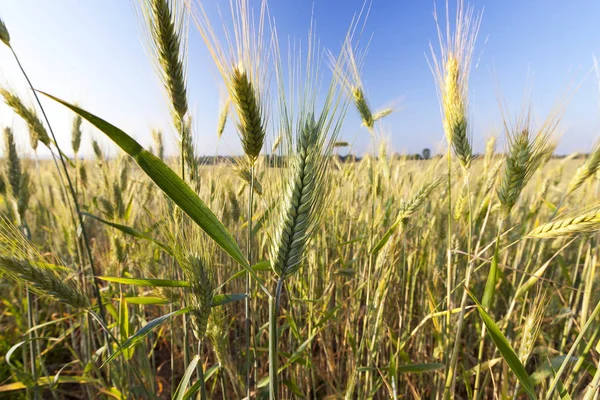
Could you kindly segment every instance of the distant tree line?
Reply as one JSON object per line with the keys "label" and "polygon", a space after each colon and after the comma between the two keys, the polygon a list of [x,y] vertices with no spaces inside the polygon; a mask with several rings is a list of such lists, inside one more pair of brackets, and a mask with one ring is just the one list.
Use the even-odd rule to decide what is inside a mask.
{"label": "distant tree line", "polygon": [[[426,148],[420,153],[405,154],[393,153],[390,158],[394,160],[423,160],[438,159],[444,156],[443,154],[436,154],[432,155],[430,149]],[[234,161],[241,156],[202,156],[197,159],[201,165],[215,165]],[[341,155],[335,154],[330,157],[338,159],[337,160],[342,163],[349,163],[361,161],[363,157],[358,157],[353,154]],[[277,155],[264,155],[269,165],[274,166],[284,164],[284,157]],[[584,153],[578,153],[570,158],[577,159],[585,159],[588,155]],[[563,154],[556,154],[551,158],[556,159],[562,159],[568,156]],[[476,154],[474,154],[474,159],[483,158],[483,154]]]}

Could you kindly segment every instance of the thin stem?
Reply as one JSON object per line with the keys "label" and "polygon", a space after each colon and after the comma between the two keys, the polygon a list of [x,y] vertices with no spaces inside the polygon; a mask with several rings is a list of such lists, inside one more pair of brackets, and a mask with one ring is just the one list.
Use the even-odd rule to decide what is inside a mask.
{"label": "thin stem", "polygon": [[275,297],[269,297],[269,376],[270,400],[279,400],[278,385],[278,355],[277,351],[278,345],[278,329],[277,325],[280,302],[281,294],[284,280],[283,277],[279,277],[276,288]]}
{"label": "thin stem", "polygon": [[560,380],[561,376],[569,364],[571,359],[575,351],[579,345],[584,335],[595,320],[600,314],[600,303],[599,301],[594,310],[576,338],[571,347],[559,369],[556,373],[549,387],[546,395],[546,399],[548,400],[552,399],[552,395],[557,385]]}
{"label": "thin stem", "polygon": [[[202,360],[199,360],[196,368],[197,370],[198,378],[200,382],[200,399],[202,400],[206,400],[208,399],[206,391],[203,367]],[[197,353],[200,358],[202,351],[202,343],[201,339],[198,343],[198,348]]]}
{"label": "thin stem", "polygon": [[179,121],[181,125],[180,130],[181,128],[181,150],[180,148],[181,156],[181,177],[185,182],[185,149],[186,139],[185,125],[183,119],[184,118],[179,118]]}
{"label": "thin stem", "polygon": [[[473,271],[474,263],[471,257],[472,247],[472,207],[470,187],[469,170],[464,170],[467,189],[467,196],[469,207],[469,220],[468,233],[467,256],[467,270],[465,280],[465,286],[461,302],[461,309],[460,313],[454,341],[454,345],[449,365],[444,394],[445,392],[444,398],[453,398],[454,394],[456,377],[456,368],[458,361],[458,354],[460,346],[460,340],[464,323],[468,291],[465,289],[469,287],[471,276]],[[450,250],[449,252],[449,258],[451,258]]]}
{"label": "thin stem", "polygon": [[67,182],[70,194],[72,196],[80,226],[81,232],[86,249],[88,260],[93,276],[93,281],[95,292],[98,302],[101,320],[105,321],[105,312],[99,288],[98,275],[95,267],[89,242],[83,219],[72,182],[70,178],[65,160],[64,155],[58,144],[57,140],[45,111],[34,88],[19,59],[14,49],[10,46],[9,46],[19,67],[32,91],[46,123],[48,127],[53,140],[54,144],[57,149],[59,157]]}
{"label": "thin stem", "polygon": [[[446,308],[448,312],[446,315],[446,322],[444,331],[446,340],[446,346],[449,350],[451,344],[450,339],[449,330],[451,322],[451,315],[450,310],[452,310],[452,256],[451,252],[452,248],[452,192],[451,188],[452,182],[451,176],[452,166],[452,154],[450,144],[448,144],[447,159],[447,172],[448,205],[447,226],[447,244],[446,283]],[[448,382],[451,372],[451,365],[452,361],[450,357],[448,360],[449,365],[448,374],[446,377],[446,382]]]}
{"label": "thin stem", "polygon": [[[33,340],[34,336],[32,329],[34,325],[33,314],[33,302],[32,295],[29,289],[26,286],[27,312],[27,316],[28,328],[30,332],[28,336],[30,341],[29,346],[30,367],[32,376],[35,382],[37,382],[36,355],[35,344]],[[39,388],[36,383],[33,390],[34,399],[39,399]]]}
{"label": "thin stem", "polygon": [[[88,309],[89,310],[84,310],[92,317],[96,320],[101,327],[105,333],[107,338],[107,343],[111,339],[119,348],[122,344],[118,340],[105,324],[101,317],[92,310]],[[129,367],[140,384],[147,398],[153,398],[150,393],[145,384],[138,370],[129,363],[127,363],[128,368]],[[107,353],[108,357],[112,353],[111,346],[107,346]]]}
{"label": "thin stem", "polygon": [[[245,368],[246,388],[246,397],[250,399],[251,385],[250,379],[251,363],[252,358],[250,355],[250,332],[251,328],[250,313],[251,281],[248,271],[246,271],[245,276],[246,280],[245,285],[246,296],[245,301],[245,340],[246,362]],[[248,221],[247,246],[247,257],[250,265],[252,265],[252,234],[253,226],[252,222],[253,214],[254,173],[254,164],[252,164],[250,168],[250,173],[251,177],[250,181],[248,197],[247,220]]]}
{"label": "thin stem", "polygon": [[[475,383],[473,396],[476,400],[480,389],[481,368],[483,361],[483,356],[485,341],[485,336],[487,331],[485,325],[482,325],[480,336],[479,346],[478,353],[478,363],[476,367]],[[496,255],[499,250],[500,240],[502,227],[504,220],[502,219],[499,224],[496,239],[495,249],[494,251]]]}

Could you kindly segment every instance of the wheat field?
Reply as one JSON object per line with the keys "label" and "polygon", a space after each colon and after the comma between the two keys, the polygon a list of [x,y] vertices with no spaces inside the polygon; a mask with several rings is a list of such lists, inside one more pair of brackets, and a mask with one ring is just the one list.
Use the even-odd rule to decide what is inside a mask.
{"label": "wheat field", "polygon": [[[323,51],[312,39],[305,55],[283,55],[265,1],[253,9],[246,0],[231,0],[231,41],[221,40],[199,1],[140,0],[138,7],[146,45],[164,92],[178,151],[166,154],[167,133],[147,132],[153,144],[146,149],[127,133],[81,106],[40,91],[27,79],[33,101],[24,100],[7,84],[0,91],[4,101],[25,124],[26,132],[4,127],[0,203],[0,398],[15,399],[453,399],[598,399],[600,395],[600,278],[597,272],[600,222],[600,146],[562,158],[554,153],[566,104],[559,104],[544,118],[532,118],[529,104],[516,118],[504,112],[503,137],[490,137],[482,154],[474,153],[469,98],[469,74],[482,14],[460,0],[450,30],[441,23],[439,45],[432,45],[428,60],[437,86],[447,151],[418,159],[391,152],[378,123],[397,109],[373,110],[360,74],[366,54],[358,32],[364,13],[357,14],[340,49]],[[237,131],[244,154],[230,157],[199,157],[187,88],[187,29],[198,29],[212,57],[226,95],[214,134],[220,137],[228,124]],[[71,148],[60,148],[40,101],[48,97],[72,110]],[[363,134],[370,136],[372,151],[361,158],[345,157],[344,118],[352,112],[361,117]],[[117,157],[108,157],[94,140],[92,157],[79,154],[85,126],[107,137],[120,148]],[[28,73],[10,39],[10,21],[0,21],[0,39],[11,51],[25,78]],[[18,135],[30,136],[31,151],[22,151],[14,142]],[[37,158],[37,146],[51,150],[52,159]]]}

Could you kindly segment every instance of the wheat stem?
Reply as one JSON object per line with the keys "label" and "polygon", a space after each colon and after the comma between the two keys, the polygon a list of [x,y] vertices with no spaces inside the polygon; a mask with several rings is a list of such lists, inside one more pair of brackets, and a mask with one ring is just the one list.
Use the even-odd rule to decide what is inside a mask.
{"label": "wheat stem", "polygon": [[67,185],[75,206],[75,210],[78,218],[82,236],[93,277],[92,279],[94,284],[95,294],[97,298],[100,312],[100,316],[104,321],[105,317],[105,312],[99,287],[99,283],[96,276],[98,276],[92,254],[86,229],[84,225],[83,219],[72,182],[69,174],[64,156],[58,145],[56,138],[45,111],[33,86],[20,61],[13,47],[10,46],[11,51],[33,94],[45,120],[55,145],[57,149],[64,174],[67,180]]}

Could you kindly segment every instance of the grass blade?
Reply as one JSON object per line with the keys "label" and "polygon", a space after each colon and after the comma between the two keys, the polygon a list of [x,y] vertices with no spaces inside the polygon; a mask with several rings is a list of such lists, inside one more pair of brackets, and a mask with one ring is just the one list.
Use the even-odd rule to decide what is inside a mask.
{"label": "grass blade", "polygon": [[82,212],[81,214],[87,217],[91,218],[100,222],[104,224],[119,230],[131,236],[141,239],[148,240],[153,242],[164,250],[171,255],[174,254],[172,249],[167,245],[157,240],[151,236],[147,234],[130,227],[108,221],[88,213]]}
{"label": "grass blade", "polygon": [[495,249],[487,280],[486,283],[482,300],[482,305],[485,309],[489,309],[492,304],[496,285],[498,276],[498,268],[499,246],[498,241],[496,241]]}
{"label": "grass blade", "polygon": [[144,296],[133,296],[131,297],[124,297],[127,303],[138,305],[159,305],[170,304],[170,300],[158,297]]}
{"label": "grass blade", "polygon": [[397,367],[397,372],[406,373],[422,373],[434,371],[441,370],[445,368],[445,364],[439,363],[427,363],[423,364],[412,364],[402,365]]}
{"label": "grass blade", "polygon": [[238,293],[236,294],[221,294],[213,296],[213,300],[211,306],[214,307],[220,306],[233,302],[245,299],[248,295],[244,293]]}
{"label": "grass blade", "polygon": [[160,279],[133,278],[113,277],[101,276],[97,278],[104,281],[133,285],[137,286],[156,287],[190,287],[190,282],[178,280]]}
{"label": "grass blade", "polygon": [[201,358],[196,354],[191,361],[186,369],[184,374],[177,388],[175,398],[177,400],[183,400],[186,395],[186,390],[189,384],[190,379],[192,374],[195,370],[197,365]]}
{"label": "grass blade", "polygon": [[143,327],[132,336],[127,339],[113,354],[109,356],[107,360],[103,363],[101,367],[103,367],[115,358],[124,351],[132,347],[154,330],[162,324],[172,317],[179,315],[184,314],[190,311],[192,307],[187,307],[182,309],[172,312],[157,318],[151,321]]}
{"label": "grass blade", "polygon": [[500,353],[511,369],[515,374],[530,399],[537,399],[533,386],[533,382],[510,344],[497,325],[479,302],[470,291],[469,294],[477,306],[478,311],[482,320],[486,326],[489,335]]}

